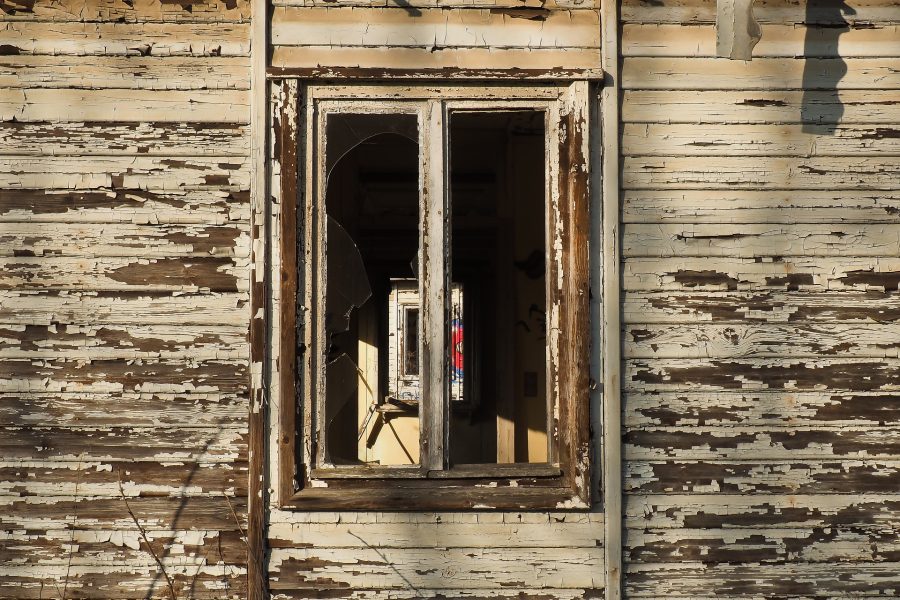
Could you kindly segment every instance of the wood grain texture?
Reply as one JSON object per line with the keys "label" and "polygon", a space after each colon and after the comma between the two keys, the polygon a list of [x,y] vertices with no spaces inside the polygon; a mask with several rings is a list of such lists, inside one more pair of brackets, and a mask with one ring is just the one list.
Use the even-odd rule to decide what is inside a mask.
{"label": "wood grain texture", "polygon": [[623,94],[622,116],[625,122],[700,123],[796,123],[827,124],[838,123],[895,124],[900,122],[900,104],[895,91],[875,89],[867,90],[842,90],[840,94],[834,90],[752,89],[741,93],[711,89],[695,89],[690,93],[680,90],[662,89],[640,90],[626,90]]}
{"label": "wood grain texture", "polygon": [[246,0],[187,0],[177,3],[158,0],[72,0],[45,1],[11,0],[3,5],[2,12],[3,20],[15,21],[90,22],[112,23],[123,22],[127,23],[160,21],[164,22],[221,23],[247,20],[250,16],[250,2]]}
{"label": "wood grain texture", "polygon": [[271,16],[272,26],[271,41],[274,46],[329,46],[337,48],[369,47],[374,48],[428,48],[432,53],[447,48],[489,48],[496,53],[509,48],[595,48],[599,46],[599,14],[590,10],[569,11],[561,10],[547,11],[534,18],[526,10],[522,13],[515,10],[491,9],[448,10],[423,8],[412,13],[407,8],[298,8],[276,7]]}
{"label": "wood grain texture", "polygon": [[896,377],[898,302],[895,227],[900,213],[895,188],[896,129],[900,114],[894,92],[898,6],[894,0],[852,0],[846,4],[758,0],[753,8],[764,32],[751,62],[716,60],[715,56],[715,3],[697,0],[625,1],[622,6],[623,86],[623,176],[624,387],[625,589],[634,598],[840,598],[898,594],[896,515],[900,485],[896,440],[900,414]]}
{"label": "wood grain texture", "polygon": [[[842,9],[828,3],[819,3],[809,4],[800,0],[758,0],[754,9],[755,18],[763,23],[802,25],[808,24],[841,25],[850,22],[865,26],[871,23],[896,23],[900,18],[897,13],[895,0],[855,0],[847,7]],[[702,0],[662,0],[658,1],[636,0],[624,0],[622,4],[621,17],[623,22],[690,24],[702,23],[707,24],[715,23],[715,4]]]}
{"label": "wood grain texture", "polygon": [[[879,24],[842,28],[819,26],[800,27],[795,25],[779,23],[763,23],[761,27],[762,37],[753,50],[753,57],[813,57],[817,58],[840,57],[846,58],[865,57],[892,57],[897,55],[897,41],[900,30],[897,25]],[[623,26],[623,40],[622,55],[630,57],[636,56],[661,57],[716,57],[716,32],[713,24],[692,25],[678,24],[644,24],[632,23]],[[756,13],[761,13],[760,8],[756,8]]]}
{"label": "wood grain texture", "polygon": [[657,223],[724,224],[726,228],[738,224],[776,223],[800,227],[809,224],[884,223],[896,224],[900,221],[900,195],[896,191],[870,190],[708,190],[655,189],[651,190],[627,190],[623,192],[622,219],[624,223]]}
{"label": "wood grain texture", "polygon": [[[248,123],[249,95],[248,90],[206,89],[201,92],[167,89],[67,89],[39,88],[12,88],[0,89],[0,121],[42,121],[71,123],[75,135],[85,127],[80,121],[128,123],[134,121],[145,122]],[[133,127],[140,128],[137,122]]]}
{"label": "wood grain texture", "polygon": [[760,156],[900,156],[900,136],[893,126],[861,125],[778,125],[694,124],[625,124],[623,132],[623,143],[630,155],[670,155],[707,156],[716,154]]}

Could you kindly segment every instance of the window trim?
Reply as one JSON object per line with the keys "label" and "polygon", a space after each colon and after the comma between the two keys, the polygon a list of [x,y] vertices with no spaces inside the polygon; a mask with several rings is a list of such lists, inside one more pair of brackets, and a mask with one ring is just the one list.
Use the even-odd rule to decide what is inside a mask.
{"label": "window trim", "polygon": [[[280,353],[278,500],[281,508],[320,510],[589,509],[591,501],[590,375],[589,258],[590,203],[589,116],[590,85],[586,80],[562,84],[534,85],[443,86],[355,85],[283,85],[281,104],[275,115],[275,149],[280,166],[281,208],[279,253],[281,268],[280,298],[274,308],[278,314]],[[443,447],[433,448],[421,458],[417,478],[409,478],[410,469],[402,467],[366,472],[360,470],[340,476],[305,466],[313,454],[312,435],[301,435],[299,428],[311,432],[312,421],[303,399],[313,398],[310,357],[312,340],[303,325],[310,314],[298,294],[313,277],[312,243],[301,235],[312,218],[315,204],[303,191],[315,189],[311,169],[301,172],[306,157],[320,156],[315,136],[305,135],[312,118],[314,100],[340,98],[391,102],[399,99],[440,100],[429,104],[426,119],[443,131],[444,99],[461,106],[504,109],[516,106],[529,109],[550,102],[550,132],[559,132],[559,143],[547,146],[548,163],[557,166],[558,177],[547,179],[550,196],[547,280],[558,284],[549,286],[548,307],[557,310],[549,315],[548,346],[555,400],[551,405],[551,464],[477,465],[442,471]],[[430,202],[441,202],[447,197],[443,172],[436,177],[423,172]],[[443,411],[431,411],[432,427],[442,427],[442,440],[446,441],[448,402],[443,402]],[[430,163],[445,166],[446,139],[431,145]],[[445,206],[430,207],[431,232],[444,229]],[[420,318],[444,319],[444,310],[428,315],[426,303]],[[445,383],[444,361],[438,361],[439,381]],[[447,345],[443,343],[427,345],[445,354]],[[297,263],[299,249],[307,260]]]}

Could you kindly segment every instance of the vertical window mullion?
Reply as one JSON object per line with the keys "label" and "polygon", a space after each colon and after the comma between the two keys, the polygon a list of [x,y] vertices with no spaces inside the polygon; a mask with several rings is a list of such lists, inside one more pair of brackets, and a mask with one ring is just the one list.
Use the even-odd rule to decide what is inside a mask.
{"label": "vertical window mullion", "polygon": [[427,104],[423,141],[424,163],[422,170],[424,178],[424,195],[421,208],[420,278],[422,289],[421,381],[422,390],[421,399],[422,419],[421,423],[422,467],[426,472],[446,469],[449,425],[448,404],[449,375],[448,366],[447,321],[449,280],[448,196],[445,172],[446,157],[445,108],[441,100],[429,100]]}

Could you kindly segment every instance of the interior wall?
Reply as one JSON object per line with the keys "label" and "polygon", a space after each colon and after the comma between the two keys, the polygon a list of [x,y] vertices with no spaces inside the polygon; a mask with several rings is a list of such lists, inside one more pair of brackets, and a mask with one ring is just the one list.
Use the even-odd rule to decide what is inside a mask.
{"label": "interior wall", "polygon": [[900,307],[900,208],[897,124],[900,120],[897,3],[880,0],[837,2],[761,0],[755,3],[763,34],[750,63],[715,58],[715,2],[708,0],[625,1],[622,5],[622,182],[624,322],[625,593],[628,597],[765,598],[894,596],[900,592],[898,439]]}
{"label": "interior wall", "polygon": [[246,544],[241,538],[246,523],[248,386],[249,122],[249,3],[243,0],[11,0],[0,2],[0,403],[0,594],[4,598],[246,598]]}

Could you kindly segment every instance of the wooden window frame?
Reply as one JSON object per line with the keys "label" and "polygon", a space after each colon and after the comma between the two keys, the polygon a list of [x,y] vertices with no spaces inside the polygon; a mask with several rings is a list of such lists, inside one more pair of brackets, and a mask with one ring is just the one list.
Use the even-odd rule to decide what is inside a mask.
{"label": "wooden window frame", "polygon": [[[589,279],[590,185],[590,83],[582,80],[564,83],[459,85],[357,85],[283,84],[281,114],[276,114],[274,149],[281,167],[280,259],[281,269],[280,299],[274,307],[279,323],[279,460],[277,481],[279,508],[311,510],[354,510],[565,509],[588,510],[591,506],[590,353]],[[413,100],[428,108],[419,123],[431,135],[439,134],[441,141],[419,148],[425,164],[437,166],[423,169],[425,192],[423,225],[430,242],[422,256],[424,298],[420,320],[430,342],[423,345],[424,360],[423,389],[422,437],[437,442],[423,446],[419,468],[368,468],[314,469],[307,465],[317,464],[312,411],[319,375],[315,365],[317,302],[308,283],[317,279],[316,233],[318,192],[314,165],[323,151],[322,140],[311,134],[318,102],[394,103]],[[539,108],[548,112],[547,140],[558,141],[545,147],[548,164],[547,246],[549,386],[549,463],[468,465],[445,469],[449,421],[447,342],[444,337],[449,285],[443,234],[448,214],[445,172],[448,153],[446,121],[447,107],[493,110]],[[441,273],[439,280],[427,274]]]}

